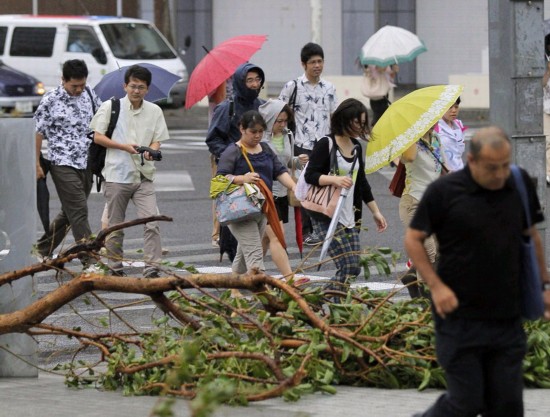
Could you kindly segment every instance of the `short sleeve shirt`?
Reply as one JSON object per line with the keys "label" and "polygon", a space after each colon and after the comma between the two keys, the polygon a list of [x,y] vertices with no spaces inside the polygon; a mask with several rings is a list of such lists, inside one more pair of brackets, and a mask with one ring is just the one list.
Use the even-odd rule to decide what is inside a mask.
{"label": "short sleeve shirt", "polygon": [[[133,144],[139,146],[149,146],[154,142],[159,142],[169,139],[169,134],[162,110],[155,104],[145,100],[139,109],[133,109],[127,96],[120,100],[120,114],[111,139],[120,143]],[[117,149],[107,148],[104,168],[102,173],[107,182],[124,183],[140,183],[142,175],[153,182],[155,170],[154,161],[143,160],[143,166],[140,154],[133,154]],[[109,125],[112,102],[109,100],[102,105],[90,124],[90,128],[104,135]]]}
{"label": "short sleeve shirt", "polygon": [[[511,175],[501,190],[486,190],[473,181],[468,165],[465,168],[445,176],[430,185],[425,193],[411,222],[410,227],[428,234],[435,234],[439,244],[440,258],[438,265],[438,273],[441,278],[457,295],[459,302],[459,308],[451,314],[458,317],[474,319],[507,319],[520,317],[519,275],[520,271],[520,250],[523,232],[527,227],[521,199]],[[526,184],[533,225],[544,220],[535,188],[527,173],[521,170]]]}
{"label": "short sleeve shirt", "polygon": [[[337,100],[335,88],[333,84],[321,78],[317,84],[310,83],[305,74],[297,79],[297,90],[294,114],[296,123],[295,142],[298,146],[311,150],[315,144],[316,140],[330,133],[330,118],[337,106]],[[284,86],[278,98],[288,103],[296,85],[294,81],[289,81]]]}
{"label": "short sleeve shirt", "polygon": [[438,123],[439,133],[444,150],[445,162],[448,168],[452,171],[456,171],[464,167],[464,163],[462,158],[465,148],[465,137],[462,123],[458,120],[452,122],[452,127],[447,124],[442,118]]}
{"label": "short sleeve shirt", "polygon": [[94,101],[92,106],[92,97],[85,91],[78,96],[70,96],[61,84],[43,97],[34,115],[36,126],[36,131],[41,134],[48,142],[48,157],[52,164],[59,166],[67,166],[79,169],[85,169],[87,165],[88,151],[91,140],[88,136],[90,122],[94,114],[94,107],[99,108],[101,102],[92,90],[89,90]]}

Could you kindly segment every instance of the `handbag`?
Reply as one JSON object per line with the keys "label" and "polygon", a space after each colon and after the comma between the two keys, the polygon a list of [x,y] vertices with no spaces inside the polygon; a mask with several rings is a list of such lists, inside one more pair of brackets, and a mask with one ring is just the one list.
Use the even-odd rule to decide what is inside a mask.
{"label": "handbag", "polygon": [[406,172],[406,168],[404,164],[400,161],[395,172],[393,177],[389,185],[389,189],[392,195],[396,197],[401,198],[403,192],[405,187]]}
{"label": "handbag", "polygon": [[[545,310],[542,291],[542,282],[539,267],[536,256],[535,247],[533,242],[531,236],[522,235],[520,259],[521,261],[520,278],[521,304],[522,316],[528,320],[535,320],[543,316]],[[525,184],[520,171],[516,165],[512,165],[511,169],[516,186],[520,194],[527,222],[527,228],[532,226],[527,193]]]}
{"label": "handbag", "polygon": [[[335,211],[342,192],[341,188],[331,184],[323,186],[311,185],[305,199],[301,202],[303,207],[313,212],[321,214],[330,218],[334,216]],[[330,150],[331,167],[329,175],[337,175],[339,171],[338,169],[336,151],[336,146],[333,146]],[[354,159],[351,166],[350,173],[352,173],[357,162],[359,153],[357,150],[354,154]],[[332,141],[332,137],[328,140]]]}
{"label": "handbag", "polygon": [[262,208],[265,198],[256,185],[246,183],[238,187],[231,191],[228,190],[233,181],[231,178],[225,190],[221,192],[216,196],[215,203],[215,211],[217,219],[222,226],[226,226],[228,224],[240,222],[262,216]]}
{"label": "handbag", "polygon": [[376,76],[373,75],[371,69],[369,68],[364,75],[362,80],[361,89],[362,94],[366,97],[372,100],[379,100],[384,98],[389,92],[391,86],[387,78],[385,73],[379,74]]}

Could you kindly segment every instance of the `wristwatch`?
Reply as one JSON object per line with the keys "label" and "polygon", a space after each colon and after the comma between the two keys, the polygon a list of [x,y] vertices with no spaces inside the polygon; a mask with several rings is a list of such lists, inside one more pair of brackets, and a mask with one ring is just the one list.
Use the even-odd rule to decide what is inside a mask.
{"label": "wristwatch", "polygon": [[550,282],[543,282],[542,286],[542,290],[545,291],[546,291],[550,290]]}

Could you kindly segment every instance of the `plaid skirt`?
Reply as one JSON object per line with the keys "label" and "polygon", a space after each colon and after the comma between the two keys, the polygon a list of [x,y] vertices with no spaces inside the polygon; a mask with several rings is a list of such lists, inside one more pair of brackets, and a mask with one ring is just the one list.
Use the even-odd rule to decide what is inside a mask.
{"label": "plaid skirt", "polygon": [[[328,255],[332,258],[337,270],[331,281],[336,281],[343,284],[347,284],[361,273],[360,258],[359,254],[360,248],[359,231],[359,227],[347,228],[339,223],[336,231],[328,250]],[[325,239],[330,223],[311,216],[313,231],[321,240]]]}

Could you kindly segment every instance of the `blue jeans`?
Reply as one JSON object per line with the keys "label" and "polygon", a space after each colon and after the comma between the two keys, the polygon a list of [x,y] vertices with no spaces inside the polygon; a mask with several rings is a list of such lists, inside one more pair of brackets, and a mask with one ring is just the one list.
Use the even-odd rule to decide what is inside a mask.
{"label": "blue jeans", "polygon": [[507,320],[478,320],[454,318],[441,319],[438,315],[435,319],[436,325],[436,350],[438,361],[446,372],[447,392],[438,398],[435,404],[422,415],[426,417],[476,417],[479,413],[484,417],[523,417],[523,386],[522,363],[526,350],[526,338],[520,318]]}

